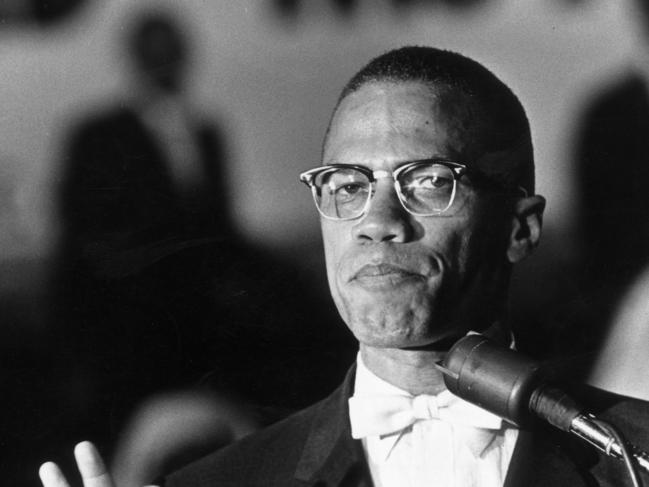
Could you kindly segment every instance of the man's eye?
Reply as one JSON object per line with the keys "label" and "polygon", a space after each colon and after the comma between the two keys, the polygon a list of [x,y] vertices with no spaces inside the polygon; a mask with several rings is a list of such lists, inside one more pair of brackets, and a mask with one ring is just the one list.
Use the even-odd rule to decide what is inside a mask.
{"label": "man's eye", "polygon": [[367,189],[365,185],[358,183],[349,183],[336,188],[335,193],[335,198],[339,203],[350,202],[365,198],[367,195]]}
{"label": "man's eye", "polygon": [[363,189],[363,185],[356,183],[351,183],[342,186],[336,190],[338,194],[346,195],[348,196],[352,196],[354,195]]}
{"label": "man's eye", "polygon": [[434,176],[428,176],[430,177],[421,178],[415,181],[415,186],[422,189],[440,189],[445,188],[452,184],[452,180],[446,177]]}

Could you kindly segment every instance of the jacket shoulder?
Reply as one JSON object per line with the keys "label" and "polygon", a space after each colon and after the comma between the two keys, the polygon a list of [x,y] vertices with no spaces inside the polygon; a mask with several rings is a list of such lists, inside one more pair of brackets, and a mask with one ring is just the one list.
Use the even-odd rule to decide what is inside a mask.
{"label": "jacket shoulder", "polygon": [[282,485],[291,485],[294,474],[313,423],[326,400],[323,400],[247,437],[218,450],[199,460],[169,475],[165,480],[165,487],[241,486]]}

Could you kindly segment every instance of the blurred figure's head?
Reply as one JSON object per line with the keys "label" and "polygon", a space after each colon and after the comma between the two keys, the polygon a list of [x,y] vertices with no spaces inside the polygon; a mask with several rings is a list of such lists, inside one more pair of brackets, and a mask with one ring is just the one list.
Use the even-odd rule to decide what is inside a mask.
{"label": "blurred figure's head", "polygon": [[168,92],[177,92],[182,88],[188,57],[188,49],[187,42],[175,20],[168,14],[161,12],[151,12],[141,16],[134,24],[128,38],[128,46],[129,53],[140,77],[146,83]]}

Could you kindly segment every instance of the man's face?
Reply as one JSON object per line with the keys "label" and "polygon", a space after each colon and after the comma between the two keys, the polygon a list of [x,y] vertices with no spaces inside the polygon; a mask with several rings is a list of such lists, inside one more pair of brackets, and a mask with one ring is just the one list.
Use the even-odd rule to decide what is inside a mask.
{"label": "man's face", "polygon": [[[400,204],[391,178],[379,178],[368,212],[358,219],[343,221],[321,220],[329,284],[335,302],[344,320],[361,344],[378,347],[406,347],[425,346],[452,335],[492,323],[476,323],[476,316],[487,320],[495,301],[501,301],[507,273],[506,250],[510,227],[502,205],[496,204],[494,196],[472,187],[465,176],[458,182],[458,195],[450,209],[437,216],[419,217],[409,214]],[[343,100],[334,116],[324,151],[323,163],[359,164],[374,170],[393,170],[408,161],[430,158],[441,158],[471,165],[481,154],[480,137],[469,115],[471,111],[464,95],[411,83],[375,83],[366,85]]]}

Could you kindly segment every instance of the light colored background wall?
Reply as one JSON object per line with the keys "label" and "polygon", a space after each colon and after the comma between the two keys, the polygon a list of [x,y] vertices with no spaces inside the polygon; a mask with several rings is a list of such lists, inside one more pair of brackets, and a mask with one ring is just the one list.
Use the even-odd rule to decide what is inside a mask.
{"label": "light colored background wall", "polygon": [[[211,0],[104,0],[89,3],[79,14],[52,29],[8,27],[0,30],[0,256],[4,264],[21,261],[42,262],[50,256],[58,233],[53,195],[60,178],[62,143],[70,122],[93,107],[129,92],[128,66],[121,50],[121,38],[132,15],[148,6],[165,6],[179,13],[194,41],[196,59],[191,80],[191,98],[204,114],[215,117],[225,131],[231,153],[229,172],[231,194],[238,225],[248,237],[281,252],[307,252],[318,245],[317,219],[308,194],[296,179],[297,172],[318,164],[321,136],[338,92],[353,72],[370,58],[390,48],[406,44],[428,44],[461,51],[491,67],[519,94],[531,117],[538,164],[538,190],[549,198],[546,225],[569,244],[575,215],[572,200],[571,143],[577,115],[595,88],[625,68],[639,41],[630,1],[590,0],[571,8],[562,0],[505,0],[486,2],[484,7],[464,11],[439,7],[413,7],[397,14],[387,1],[360,1],[356,15],[344,20],[325,2],[309,1],[294,23],[286,23],[272,15],[271,2]],[[2,274],[2,286],[13,286],[22,276]]]}

